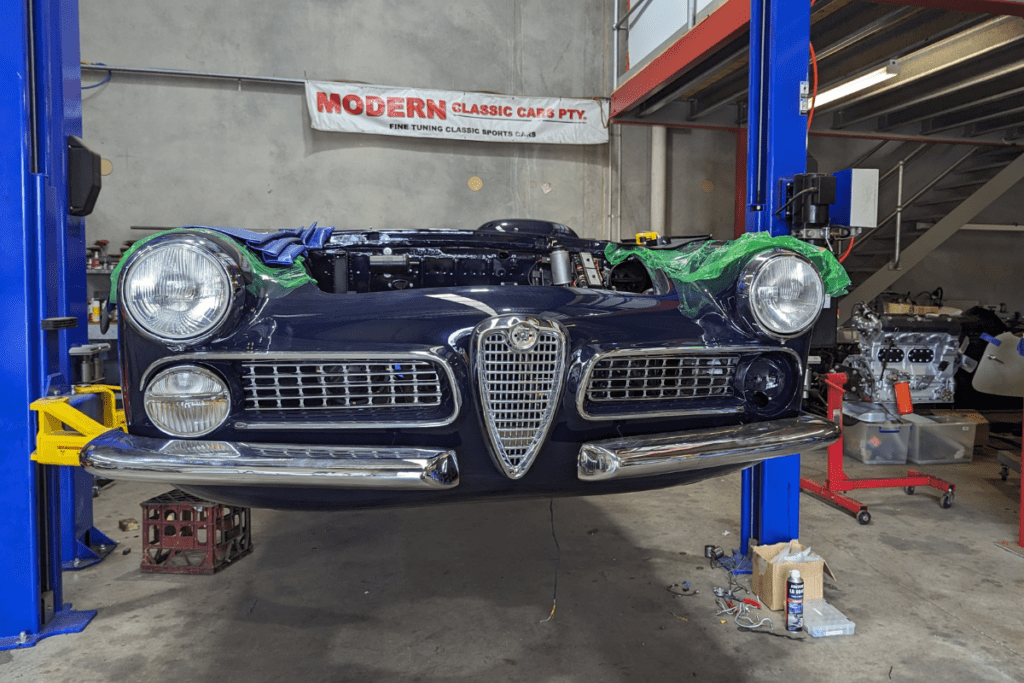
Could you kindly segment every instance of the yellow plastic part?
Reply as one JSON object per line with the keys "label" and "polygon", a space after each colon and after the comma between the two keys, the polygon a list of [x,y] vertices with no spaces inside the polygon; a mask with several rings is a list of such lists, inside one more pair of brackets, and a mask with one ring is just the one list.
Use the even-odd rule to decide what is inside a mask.
{"label": "yellow plastic part", "polygon": [[31,403],[30,408],[38,413],[39,426],[37,436],[36,449],[31,455],[31,459],[42,464],[52,465],[79,466],[80,450],[93,438],[112,429],[126,429],[123,411],[117,411],[115,391],[120,388],[106,385],[75,387],[75,393],[96,393],[101,395],[103,404],[102,424],[69,405],[69,396],[41,398]]}
{"label": "yellow plastic part", "polygon": [[637,245],[644,245],[648,241],[656,241],[659,237],[659,233],[651,231],[649,232],[645,232],[637,233],[635,237]]}

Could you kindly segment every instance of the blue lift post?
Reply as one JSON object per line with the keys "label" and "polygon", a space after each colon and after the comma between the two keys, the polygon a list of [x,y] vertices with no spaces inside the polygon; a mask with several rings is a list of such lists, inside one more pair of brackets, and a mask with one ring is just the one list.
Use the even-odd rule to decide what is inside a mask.
{"label": "blue lift post", "polygon": [[[810,32],[810,0],[751,0],[748,117],[747,208],[746,232],[768,232],[774,236],[790,234],[789,226],[777,213],[784,202],[784,180],[806,171],[807,139],[807,119],[800,112],[801,83],[808,80]],[[764,545],[799,538],[800,456],[796,454],[767,461],[743,472],[741,508],[742,526],[741,553],[748,553],[750,538]]]}
{"label": "blue lift post", "polygon": [[[84,236],[82,220],[68,217],[67,136],[81,134],[81,105],[77,2],[73,0],[37,0],[0,3],[0,152],[0,226],[6,259],[0,290],[5,304],[0,330],[6,345],[0,363],[5,388],[0,394],[0,562],[0,649],[27,647],[48,636],[82,630],[96,612],[75,612],[63,600],[61,577],[61,475],[58,468],[38,465],[28,458],[35,441],[35,423],[27,405],[52,390],[65,391],[71,371],[68,349],[85,338]],[[77,317],[77,330],[42,331],[43,318]]]}

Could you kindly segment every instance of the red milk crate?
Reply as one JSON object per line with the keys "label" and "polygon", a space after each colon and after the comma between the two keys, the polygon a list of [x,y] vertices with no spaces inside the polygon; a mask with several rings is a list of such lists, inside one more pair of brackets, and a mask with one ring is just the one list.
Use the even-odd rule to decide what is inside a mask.
{"label": "red milk crate", "polygon": [[140,568],[142,572],[152,573],[212,575],[252,552],[251,533],[251,513],[249,508],[217,504],[178,490],[174,490],[143,502],[143,556]]}

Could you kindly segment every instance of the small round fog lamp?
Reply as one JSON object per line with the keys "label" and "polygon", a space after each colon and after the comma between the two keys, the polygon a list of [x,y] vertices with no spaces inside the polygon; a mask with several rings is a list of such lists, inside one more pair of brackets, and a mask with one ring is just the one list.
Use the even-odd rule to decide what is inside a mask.
{"label": "small round fog lamp", "polygon": [[212,371],[194,365],[186,365],[170,368],[161,372],[149,383],[144,395],[144,401],[146,413],[155,426],[168,435],[178,437],[197,437],[205,435],[220,427],[226,419],[230,408],[230,396],[228,388],[223,379]]}

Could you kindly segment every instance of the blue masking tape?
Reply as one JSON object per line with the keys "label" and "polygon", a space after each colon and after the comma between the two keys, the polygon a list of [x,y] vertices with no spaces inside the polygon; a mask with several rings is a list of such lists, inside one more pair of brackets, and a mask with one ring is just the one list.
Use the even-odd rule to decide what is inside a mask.
{"label": "blue masking tape", "polygon": [[982,333],[980,336],[981,339],[995,346],[1001,346],[1001,341],[990,335],[986,333]]}

